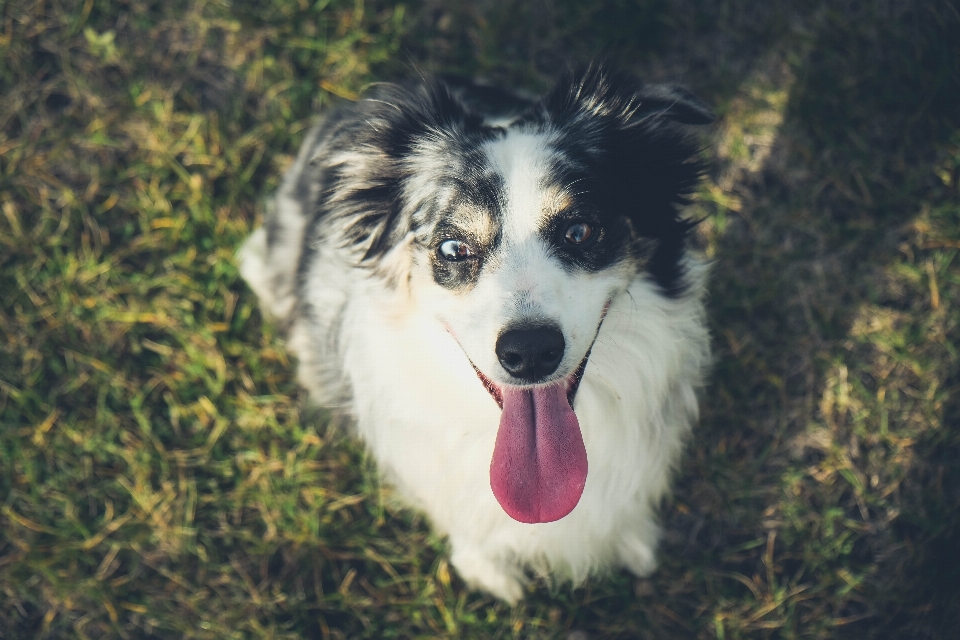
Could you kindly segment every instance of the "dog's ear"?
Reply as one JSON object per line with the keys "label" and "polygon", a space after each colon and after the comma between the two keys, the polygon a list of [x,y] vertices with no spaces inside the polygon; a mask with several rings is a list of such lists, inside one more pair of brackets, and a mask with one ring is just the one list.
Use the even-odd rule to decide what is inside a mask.
{"label": "dog's ear", "polygon": [[704,169],[700,158],[699,143],[690,133],[688,125],[709,123],[715,119],[709,108],[698,98],[682,87],[670,85],[646,85],[634,76],[610,71],[600,64],[594,64],[561,80],[528,117],[530,122],[554,130],[560,138],[560,145],[580,171],[586,171],[601,190],[617,200],[616,212],[631,219],[641,234],[653,233],[676,216],[676,205],[686,203]]}
{"label": "dog's ear", "polygon": [[678,85],[656,84],[647,85],[634,76],[609,70],[603,64],[594,64],[565,75],[541,102],[538,110],[531,115],[533,120],[546,119],[561,127],[584,125],[594,129],[633,127],[642,124],[654,126],[665,121],[690,125],[703,125],[714,121],[714,114],[695,94]]}

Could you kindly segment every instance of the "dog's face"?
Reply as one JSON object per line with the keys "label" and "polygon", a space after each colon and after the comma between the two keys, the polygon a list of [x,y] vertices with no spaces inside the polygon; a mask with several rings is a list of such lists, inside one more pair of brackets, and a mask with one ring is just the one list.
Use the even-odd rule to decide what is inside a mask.
{"label": "dog's face", "polygon": [[550,131],[511,129],[479,145],[471,169],[458,171],[459,179],[451,186],[437,223],[424,229],[415,242],[416,264],[421,265],[434,286],[421,294],[456,341],[500,403],[504,387],[562,384],[574,391],[578,369],[585,360],[595,338],[607,304],[635,275],[651,244],[632,239],[626,219],[603,209],[590,195],[591,177],[580,171],[558,145],[558,136]]}
{"label": "dog's face", "polygon": [[643,86],[629,79],[612,77],[595,68],[563,80],[556,90],[505,127],[490,126],[457,101],[443,85],[429,86],[413,94],[398,90],[373,100],[363,121],[371,126],[361,143],[334,155],[328,170],[342,216],[345,241],[364,251],[363,260],[396,286],[407,283],[418,301],[459,344],[482,384],[503,410],[490,476],[494,492],[510,516],[527,523],[560,519],[576,505],[586,477],[587,460],[572,404],[609,303],[637,277],[645,274],[667,296],[683,294],[683,243],[691,224],[678,217],[676,207],[692,189],[700,173],[695,150],[679,123],[706,123],[712,118],[701,102],[679,89]]}

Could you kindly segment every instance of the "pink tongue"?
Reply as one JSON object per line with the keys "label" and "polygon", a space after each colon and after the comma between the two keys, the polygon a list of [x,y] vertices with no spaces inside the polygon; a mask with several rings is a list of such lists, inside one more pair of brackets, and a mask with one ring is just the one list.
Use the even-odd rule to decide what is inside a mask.
{"label": "pink tongue", "polygon": [[577,505],[583,490],[587,474],[587,457],[577,418],[567,399],[563,384],[531,389],[502,388],[503,410],[490,469],[490,480],[493,493],[506,513],[516,520],[526,523],[552,522],[566,516]]}

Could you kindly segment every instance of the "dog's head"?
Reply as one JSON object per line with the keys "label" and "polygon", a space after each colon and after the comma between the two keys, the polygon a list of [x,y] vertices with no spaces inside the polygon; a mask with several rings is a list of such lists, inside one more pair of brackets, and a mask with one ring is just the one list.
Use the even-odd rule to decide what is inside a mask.
{"label": "dog's head", "polygon": [[364,114],[349,125],[351,145],[326,157],[330,198],[337,203],[344,243],[356,249],[359,262],[377,271],[396,287],[409,287],[460,345],[482,383],[503,411],[491,473],[493,490],[509,515],[524,522],[547,522],[564,516],[577,504],[586,476],[587,459],[572,402],[610,301],[643,274],[666,296],[684,295],[683,251],[685,238],[692,225],[676,212],[694,187],[701,173],[697,147],[682,125],[710,123],[712,115],[698,99],[680,88],[647,85],[596,66],[564,78],[552,92],[502,126],[491,126],[439,81],[408,88],[386,86],[355,107]]}

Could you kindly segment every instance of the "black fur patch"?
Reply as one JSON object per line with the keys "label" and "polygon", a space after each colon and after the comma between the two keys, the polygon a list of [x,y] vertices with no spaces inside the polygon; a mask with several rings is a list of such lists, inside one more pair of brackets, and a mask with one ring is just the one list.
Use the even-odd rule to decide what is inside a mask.
{"label": "black fur patch", "polygon": [[[544,242],[554,247],[555,254],[569,269],[582,269],[590,271],[599,271],[623,259],[628,253],[631,246],[631,231],[623,216],[605,206],[600,196],[603,186],[596,176],[571,163],[565,155],[560,155],[550,171],[550,186],[562,190],[570,196],[571,203],[564,209],[548,219],[540,231]],[[587,222],[593,229],[593,237],[582,246],[570,245],[565,238],[566,230],[576,222]]]}
{"label": "black fur patch", "polygon": [[[687,203],[704,171],[697,144],[682,125],[708,123],[714,118],[706,106],[684,89],[664,86],[646,86],[633,77],[609,72],[598,64],[565,77],[524,120],[528,126],[551,127],[562,135],[556,147],[569,161],[569,167],[557,167],[580,181],[576,185],[577,196],[603,221],[607,235],[628,236],[624,228],[610,220],[623,219],[638,239],[656,240],[656,247],[646,263],[647,270],[668,296],[680,295],[683,291],[682,260],[687,234],[695,224],[680,217],[677,208]],[[572,262],[587,268],[602,268],[614,260],[622,245],[598,242],[594,253],[587,252],[567,258]]]}

